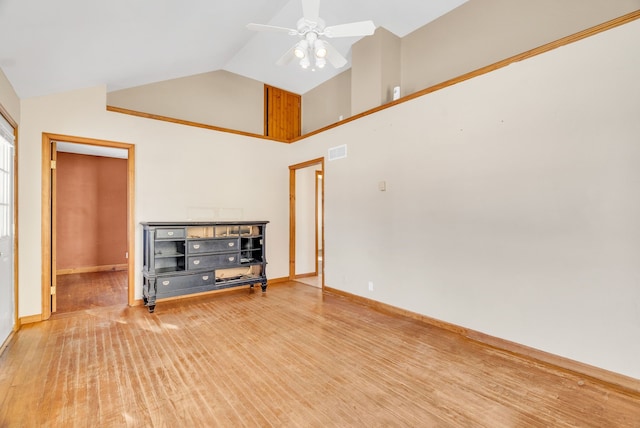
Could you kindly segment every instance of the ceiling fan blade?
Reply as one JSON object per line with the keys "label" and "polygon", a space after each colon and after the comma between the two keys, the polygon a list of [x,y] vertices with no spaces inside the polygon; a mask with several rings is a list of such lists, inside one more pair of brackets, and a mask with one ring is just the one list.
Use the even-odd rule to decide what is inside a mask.
{"label": "ceiling fan blade", "polygon": [[247,24],[247,28],[254,31],[275,32],[282,32],[286,33],[290,35],[297,35],[298,31],[293,29],[282,27],[268,25],[251,23]]}
{"label": "ceiling fan blade", "polygon": [[325,41],[324,43],[327,50],[327,54],[326,59],[331,63],[334,68],[340,68],[347,64],[347,60],[331,45]]}
{"label": "ceiling fan blade", "polygon": [[281,66],[287,65],[288,64],[295,58],[295,54],[294,52],[296,45],[294,45],[281,57],[276,61],[276,65]]}
{"label": "ceiling fan blade", "polygon": [[303,18],[308,21],[315,23],[318,23],[319,19],[319,0],[302,0]]}
{"label": "ceiling fan blade", "polygon": [[365,36],[374,34],[376,28],[374,22],[370,21],[363,21],[333,26],[326,27],[323,32],[323,35],[330,38],[343,37]]}

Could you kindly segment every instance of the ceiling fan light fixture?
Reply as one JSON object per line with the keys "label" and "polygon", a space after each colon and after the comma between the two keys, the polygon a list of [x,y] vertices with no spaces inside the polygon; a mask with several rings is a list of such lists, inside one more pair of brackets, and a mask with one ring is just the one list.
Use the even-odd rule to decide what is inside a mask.
{"label": "ceiling fan light fixture", "polygon": [[321,40],[319,39],[315,41],[314,46],[315,54],[316,58],[325,58],[327,54],[327,49],[325,43]]}
{"label": "ceiling fan light fixture", "polygon": [[310,65],[310,62],[307,56],[304,56],[300,61],[300,65],[303,69],[307,69]]}
{"label": "ceiling fan light fixture", "polygon": [[295,48],[294,53],[297,58],[303,59],[307,56],[308,46],[308,42],[305,40],[300,40],[297,44]]}
{"label": "ceiling fan light fixture", "polygon": [[321,69],[325,67],[326,63],[326,59],[324,58],[316,58],[315,63],[316,67],[320,68]]}

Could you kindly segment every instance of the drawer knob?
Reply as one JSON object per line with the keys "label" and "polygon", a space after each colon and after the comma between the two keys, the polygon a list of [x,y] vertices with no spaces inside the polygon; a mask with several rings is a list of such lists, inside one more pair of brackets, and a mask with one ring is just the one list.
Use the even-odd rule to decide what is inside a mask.
{"label": "drawer knob", "polygon": [[233,262],[235,259],[235,257],[230,257],[227,259],[231,262]]}
{"label": "drawer knob", "polygon": [[167,286],[171,283],[170,282],[169,280],[166,280],[162,282],[162,285]]}
{"label": "drawer knob", "polygon": [[194,265],[199,265],[200,264],[200,260],[194,260]]}
{"label": "drawer knob", "polygon": [[207,275],[203,276],[202,275],[202,279],[205,281],[209,279],[209,276]]}
{"label": "drawer knob", "polygon": [[173,236],[174,234],[174,232],[170,231],[168,232],[168,236]]}
{"label": "drawer knob", "polygon": [[229,242],[228,245],[229,247],[233,247],[234,246],[234,242]]}
{"label": "drawer knob", "polygon": [[200,245],[198,244],[194,244],[193,247],[195,249],[199,249],[200,247]]}

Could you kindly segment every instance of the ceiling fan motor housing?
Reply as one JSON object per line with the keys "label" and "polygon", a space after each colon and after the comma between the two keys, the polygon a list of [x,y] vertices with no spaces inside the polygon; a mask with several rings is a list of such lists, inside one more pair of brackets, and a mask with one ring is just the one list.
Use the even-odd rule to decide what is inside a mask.
{"label": "ceiling fan motor housing", "polygon": [[303,17],[297,21],[297,26],[298,32],[302,37],[310,32],[312,32],[317,35],[322,34],[325,27],[325,22],[320,18],[317,19],[317,21],[311,21]]}

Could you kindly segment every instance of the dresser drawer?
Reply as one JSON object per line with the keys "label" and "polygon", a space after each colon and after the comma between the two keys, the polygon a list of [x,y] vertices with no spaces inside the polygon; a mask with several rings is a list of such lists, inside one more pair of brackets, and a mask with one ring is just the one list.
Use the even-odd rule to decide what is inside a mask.
{"label": "dresser drawer", "polygon": [[240,260],[238,252],[232,252],[234,253],[217,254],[197,256],[192,256],[188,258],[188,269],[192,270],[199,269],[204,269],[228,266],[233,266],[238,265]]}
{"label": "dresser drawer", "polygon": [[180,290],[208,285],[215,283],[215,277],[212,271],[211,272],[203,273],[191,275],[187,275],[171,277],[159,277],[156,279],[157,283],[157,294],[164,294],[176,290]]}
{"label": "dresser drawer", "polygon": [[167,228],[165,229],[156,229],[156,239],[173,239],[171,238],[181,239],[185,238],[185,228]]}
{"label": "dresser drawer", "polygon": [[239,245],[238,239],[213,239],[209,240],[204,240],[188,241],[188,252],[192,254],[201,253],[205,253],[225,251],[233,251],[238,249]]}

